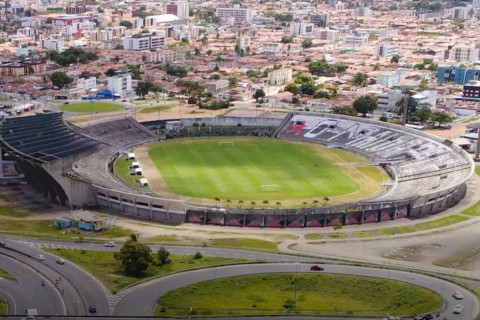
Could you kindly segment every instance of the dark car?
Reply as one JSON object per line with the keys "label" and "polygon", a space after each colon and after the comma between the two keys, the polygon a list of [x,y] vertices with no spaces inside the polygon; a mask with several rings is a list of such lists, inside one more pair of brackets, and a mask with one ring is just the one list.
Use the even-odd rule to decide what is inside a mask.
{"label": "dark car", "polygon": [[313,271],[323,271],[324,269],[323,267],[316,265],[312,265],[314,266],[311,266],[310,270]]}
{"label": "dark car", "polygon": [[89,308],[89,312],[92,313],[96,313],[97,309],[96,311],[96,306],[94,305],[90,305]]}
{"label": "dark car", "polygon": [[4,241],[0,241],[0,247],[5,247],[6,245]]}
{"label": "dark car", "polygon": [[434,319],[434,316],[432,314],[428,314],[422,317],[424,318],[421,319],[426,320],[430,320]]}

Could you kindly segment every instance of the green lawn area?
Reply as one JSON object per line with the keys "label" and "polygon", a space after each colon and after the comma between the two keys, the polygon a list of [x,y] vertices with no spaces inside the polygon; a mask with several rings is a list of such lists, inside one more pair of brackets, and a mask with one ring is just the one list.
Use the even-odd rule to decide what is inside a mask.
{"label": "green lawn area", "polygon": [[105,102],[94,101],[90,102],[82,102],[65,104],[60,107],[61,111],[84,113],[101,112],[107,112],[116,111],[120,110],[124,108],[124,106],[120,104],[109,102]]}
{"label": "green lawn area", "polygon": [[114,172],[124,181],[131,186],[136,188],[145,189],[149,189],[149,187],[147,186],[141,186],[139,182],[136,180],[139,180],[144,177],[143,175],[137,176],[139,175],[131,176],[130,174],[133,170],[128,168],[131,166],[134,161],[130,160],[126,161],[124,156],[120,155],[116,160],[114,163]]}
{"label": "green lawn area", "polygon": [[[2,233],[47,239],[59,239],[80,241],[84,239],[89,241],[91,234],[88,232],[79,231],[62,233],[64,232],[53,226],[53,220],[23,220],[1,219],[0,217],[0,233]],[[102,240],[119,238],[128,237],[133,231],[119,227],[115,227],[115,229],[93,234],[93,240],[101,241]]]}
{"label": "green lawn area", "polygon": [[28,216],[29,214],[28,212],[21,210],[12,205],[0,205],[0,216],[10,217],[19,218],[24,218]]}
{"label": "green lawn area", "polygon": [[468,218],[456,215],[451,215],[453,216],[450,216],[431,221],[427,222],[420,223],[415,225],[419,230],[423,230],[434,229],[454,224],[464,221],[468,220]]}
{"label": "green lawn area", "polygon": [[159,112],[163,111],[168,110],[172,107],[170,106],[154,106],[152,107],[147,107],[143,108],[138,111],[140,113],[152,113]]}
{"label": "green lawn area", "polygon": [[[317,148],[308,144],[277,140],[258,138],[238,138],[226,137],[206,139],[176,140],[150,146],[149,154],[160,171],[170,192],[197,198],[211,199],[215,198],[247,201],[252,200],[257,201],[256,207],[264,206],[258,201],[269,200],[310,199],[316,198],[320,199],[324,196],[330,197],[354,192],[360,189],[359,184],[349,177],[339,168],[324,158]],[[233,146],[229,144],[217,144],[221,142],[234,142]],[[246,202],[244,206],[250,206],[250,202]],[[264,185],[279,186],[270,188]],[[270,207],[276,203],[269,203]]]}
{"label": "green lawn area", "polygon": [[367,163],[368,159],[362,156],[350,152],[342,149],[331,149],[329,150],[343,161],[349,163],[354,163],[358,162]]}
{"label": "green lawn area", "polygon": [[476,174],[480,176],[480,165],[476,165],[478,166],[475,166],[475,170]]}
{"label": "green lawn area", "polygon": [[379,230],[375,230],[375,233],[379,236],[385,236],[392,235],[396,234],[395,230],[391,229],[377,229]]}
{"label": "green lawn area", "polygon": [[348,238],[348,235],[345,233],[339,232],[335,232],[333,233],[328,233],[328,237],[336,239],[344,239]]}
{"label": "green lawn area", "polygon": [[371,237],[373,236],[372,232],[368,231],[357,231],[352,233],[353,237],[363,238],[367,237]]}
{"label": "green lawn area", "polygon": [[386,180],[388,179],[388,175],[381,167],[377,166],[357,166],[356,169],[366,176],[378,183],[380,184]]}
{"label": "green lawn area", "polygon": [[128,286],[138,282],[144,279],[161,276],[169,273],[198,268],[218,265],[242,263],[247,261],[246,259],[236,258],[238,259],[217,257],[209,257],[205,256],[201,259],[193,259],[193,256],[188,256],[171,254],[169,258],[171,259],[171,263],[161,267],[151,265],[143,275],[138,277],[129,276],[125,275],[123,268],[119,261],[115,260],[113,252],[78,250],[48,249],[47,251],[64,258],[70,262],[78,265],[96,277],[110,292],[115,293]]}
{"label": "green lawn area", "polygon": [[12,280],[16,280],[16,278],[11,274],[5,270],[0,268],[0,278],[2,278]]}
{"label": "green lawn area", "polygon": [[460,212],[463,214],[474,216],[479,216],[480,214],[480,201],[479,201],[472,206]]}
{"label": "green lawn area", "polygon": [[[357,276],[325,274],[270,274],[242,276],[204,282],[184,287],[170,292],[160,298],[155,308],[154,317],[172,316],[186,317],[192,307],[192,315],[205,316],[221,315],[276,314],[311,314],[361,316],[386,316],[387,312],[393,316],[408,315],[432,312],[442,306],[443,302],[439,295],[427,289],[396,281]],[[295,309],[290,311],[286,309],[285,304],[295,304],[294,296],[297,296]]]}
{"label": "green lawn area", "polygon": [[306,240],[318,240],[323,239],[323,236],[321,234],[317,234],[313,233],[311,234],[307,234],[304,236]]}
{"label": "green lawn area", "polygon": [[6,299],[1,295],[0,296],[0,316],[4,316],[8,315],[8,307]]}
{"label": "green lawn area", "polygon": [[406,226],[400,226],[396,228],[400,233],[411,233],[416,231],[416,229],[412,227]]}

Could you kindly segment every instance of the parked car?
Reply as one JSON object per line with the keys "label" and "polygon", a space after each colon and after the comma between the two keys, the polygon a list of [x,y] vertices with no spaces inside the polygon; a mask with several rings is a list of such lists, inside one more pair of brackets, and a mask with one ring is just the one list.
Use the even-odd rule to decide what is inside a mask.
{"label": "parked car", "polygon": [[455,299],[460,300],[462,300],[464,297],[462,293],[463,292],[461,292],[457,290],[458,291],[454,291],[452,295]]}
{"label": "parked car", "polygon": [[89,308],[89,312],[92,313],[96,313],[97,309],[96,311],[96,306],[94,305],[90,305]]}
{"label": "parked car", "polygon": [[461,314],[464,308],[465,307],[461,304],[457,304],[454,309],[453,312],[455,314]]}
{"label": "parked car", "polygon": [[104,247],[115,247],[115,242],[111,241],[106,243],[105,242]]}
{"label": "parked car", "polygon": [[40,261],[44,261],[45,260],[45,256],[40,254],[41,255],[37,255],[36,258],[36,259]]}
{"label": "parked car", "polygon": [[324,269],[323,267],[316,265],[312,265],[314,266],[311,266],[310,270],[313,271],[323,271]]}
{"label": "parked car", "polygon": [[4,241],[0,241],[0,247],[6,247],[6,245]]}
{"label": "parked car", "polygon": [[65,260],[60,258],[56,260],[56,263],[62,265],[66,264],[65,263]]}
{"label": "parked car", "polygon": [[430,320],[434,319],[434,315],[430,314],[426,314],[428,315],[424,315],[422,319],[425,320]]}

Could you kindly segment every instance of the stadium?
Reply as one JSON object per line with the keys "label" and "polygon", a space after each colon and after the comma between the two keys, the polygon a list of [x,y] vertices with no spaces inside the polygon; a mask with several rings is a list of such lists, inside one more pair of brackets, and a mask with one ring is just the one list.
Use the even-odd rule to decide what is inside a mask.
{"label": "stadium", "polygon": [[[51,112],[31,116],[7,119],[0,123],[0,142],[2,150],[2,165],[14,164],[18,175],[8,177],[12,183],[25,178],[31,186],[55,203],[72,208],[98,207],[110,212],[169,225],[191,223],[243,227],[290,228],[334,226],[339,223],[346,225],[373,223],[410,217],[415,218],[440,212],[457,204],[466,194],[466,182],[473,173],[474,167],[471,156],[450,141],[412,129],[368,119],[312,112],[291,112],[282,117],[226,117],[191,119],[179,119],[141,123],[130,117],[125,116],[93,121],[79,127],[65,120],[62,112]],[[218,137],[214,144],[219,149],[237,149],[239,137],[268,140],[271,145],[278,141],[311,147],[322,146],[328,150],[345,150],[368,159],[369,164],[381,167],[388,177],[377,191],[358,198],[352,195],[356,187],[355,181],[344,192],[344,201],[310,205],[316,191],[320,200],[332,194],[319,192],[322,188],[311,181],[305,183],[312,186],[313,194],[295,195],[303,206],[288,201],[280,206],[243,205],[218,206],[210,196],[209,201],[181,196],[174,192],[156,193],[149,188],[127,183],[114,168],[116,161],[128,162],[134,174],[140,165],[132,166],[138,148],[154,144],[167,145],[173,141],[182,142],[202,138]],[[266,191],[256,201],[268,197],[274,204],[295,190],[294,186],[287,190],[288,177],[277,183],[266,177],[256,181],[251,194]],[[324,165],[305,156],[310,165],[295,166],[299,160],[290,160],[289,170],[300,170],[305,179],[313,179]],[[241,198],[228,194],[235,201],[252,200],[251,195]],[[193,179],[187,175],[182,185],[195,185]],[[340,180],[341,170],[336,172],[329,179]],[[274,193],[288,191],[279,198]],[[157,161],[167,160],[164,153]],[[242,175],[238,175],[231,181],[236,182]],[[165,169],[160,169],[162,176],[166,175]],[[169,178],[174,182],[180,175]],[[234,166],[229,170],[241,170]]]}

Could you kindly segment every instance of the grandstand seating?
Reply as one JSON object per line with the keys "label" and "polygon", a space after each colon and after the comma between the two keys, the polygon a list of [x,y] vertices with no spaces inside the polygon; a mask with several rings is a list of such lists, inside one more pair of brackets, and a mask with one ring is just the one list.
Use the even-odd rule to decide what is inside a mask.
{"label": "grandstand seating", "polygon": [[64,122],[62,112],[54,113],[56,112],[30,116],[7,119],[0,123],[0,138],[3,144],[13,152],[18,153],[40,162],[46,162],[85,152],[101,145],[99,141],[85,136],[70,130],[69,126]]}
{"label": "grandstand seating", "polygon": [[462,154],[453,150],[450,144],[423,136],[420,132],[410,132],[402,127],[395,128],[394,126],[351,118],[322,115],[295,114],[277,133],[278,138],[292,139],[320,143],[329,147],[343,148],[366,156],[375,162],[386,164],[396,177],[396,181],[388,192],[374,199],[379,200],[402,199],[430,193],[434,190],[438,190],[448,188],[462,182],[471,173],[471,164]]}

